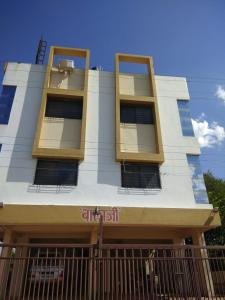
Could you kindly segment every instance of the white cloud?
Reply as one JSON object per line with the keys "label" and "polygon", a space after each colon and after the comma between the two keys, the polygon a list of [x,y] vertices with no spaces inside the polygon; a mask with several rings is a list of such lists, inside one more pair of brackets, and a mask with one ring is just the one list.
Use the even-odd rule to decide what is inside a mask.
{"label": "white cloud", "polygon": [[192,119],[193,128],[196,136],[200,145],[200,147],[204,148],[211,148],[217,145],[220,145],[225,139],[225,129],[216,122],[212,122],[210,125],[205,119],[205,115],[203,112],[200,117],[194,120]]}
{"label": "white cloud", "polygon": [[220,85],[218,85],[217,88],[216,92],[216,96],[220,99],[224,101],[224,105],[225,103],[225,89]]}

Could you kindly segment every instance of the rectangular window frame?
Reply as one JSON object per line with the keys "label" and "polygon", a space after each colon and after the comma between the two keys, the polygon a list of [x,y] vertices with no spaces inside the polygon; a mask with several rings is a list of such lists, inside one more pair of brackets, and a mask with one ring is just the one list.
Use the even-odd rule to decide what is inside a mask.
{"label": "rectangular window frame", "polygon": [[[193,190],[195,201],[198,204],[209,204],[209,201],[205,184],[203,173],[201,167],[200,159],[200,155],[186,154],[187,160],[188,165],[191,173],[192,188]],[[201,189],[199,189],[199,187],[204,187]]]}
{"label": "rectangular window frame", "polygon": [[182,135],[188,137],[195,137],[195,136],[191,119],[191,117],[189,105],[189,101],[187,100],[178,99],[177,102],[178,109],[179,113],[180,123],[182,131]]}
{"label": "rectangular window frame", "polygon": [[120,123],[135,124],[145,124],[149,125],[154,124],[154,118],[153,107],[149,105],[132,104],[128,103],[123,103],[122,101],[120,108]]}
{"label": "rectangular window frame", "polygon": [[[79,165],[78,160],[73,160],[47,159],[38,159],[37,161],[36,170],[34,178],[34,185],[43,185],[62,186],[77,186],[78,180]],[[54,165],[57,166],[57,165],[61,167],[64,163],[64,165],[68,164],[72,164],[74,167],[74,174],[72,173],[73,177],[74,176],[73,180],[70,179],[70,181],[65,182],[65,177],[63,182],[62,177],[60,179],[60,175],[62,176],[66,176],[67,177],[72,175],[68,174],[65,173],[66,167],[64,169],[56,168],[54,170]],[[73,167],[69,166],[71,168],[71,172],[73,171]],[[49,176],[46,181],[43,179]],[[56,176],[55,181],[52,177]],[[52,163],[52,169],[50,168]],[[43,168],[42,170],[40,169]],[[55,172],[56,174],[53,173]],[[62,172],[61,174],[59,173]]]}
{"label": "rectangular window frame", "polygon": [[0,96],[0,125],[7,125],[9,122],[10,117],[13,103],[15,97],[16,89],[18,87],[11,85],[4,85],[3,84],[2,89]]}
{"label": "rectangular window frame", "polygon": [[[130,163],[130,162],[128,163],[121,163],[121,186],[124,188],[145,189],[158,190],[162,189],[161,179],[160,174],[160,170],[159,165],[155,164],[132,163]],[[153,174],[157,176],[157,184],[153,186],[149,186],[149,180],[153,180],[151,178],[147,179],[148,183],[144,184],[145,179],[144,177],[145,175],[151,172],[154,172]],[[125,178],[125,170],[126,168],[126,172],[131,172],[132,176]],[[144,172],[142,171],[147,168],[151,168],[155,169],[155,173],[154,171],[150,170],[150,172]],[[134,177],[135,171],[137,174],[136,173],[137,178]],[[129,181],[134,183],[129,185]],[[134,173],[133,175],[132,173],[133,171]]]}
{"label": "rectangular window frame", "polygon": [[71,98],[59,97],[52,97],[52,96],[47,98],[45,117],[50,118],[55,118],[72,119],[76,119],[80,120],[82,119],[83,109],[83,103],[82,98],[75,99]]}

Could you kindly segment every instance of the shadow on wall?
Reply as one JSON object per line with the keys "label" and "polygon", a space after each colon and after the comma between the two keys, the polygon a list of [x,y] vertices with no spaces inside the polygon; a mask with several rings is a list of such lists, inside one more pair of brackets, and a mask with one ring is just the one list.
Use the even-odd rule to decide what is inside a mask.
{"label": "shadow on wall", "polygon": [[[25,91],[23,104],[22,105],[21,100],[17,99],[17,103],[22,106],[22,110],[20,118],[17,114],[17,116],[19,119],[18,129],[16,135],[10,142],[8,154],[12,153],[11,156],[7,177],[7,182],[24,182],[32,184],[35,172],[36,166],[36,159],[32,159],[32,149],[36,127],[38,115],[39,114],[42,91],[42,89],[38,86],[42,79],[43,81],[44,72],[37,72],[37,66],[31,65],[28,78],[26,91]],[[19,86],[17,91],[22,97],[23,92],[22,89]],[[14,120],[11,119],[10,122],[14,122]]]}
{"label": "shadow on wall", "polygon": [[104,184],[108,185],[117,186],[117,187],[121,185],[120,164],[115,161],[115,90],[113,85],[110,94],[108,89],[103,88],[110,85],[109,84],[112,80],[111,75],[109,78],[105,76],[101,75],[101,72],[99,72],[99,118],[98,151],[98,180],[97,178],[99,184]]}

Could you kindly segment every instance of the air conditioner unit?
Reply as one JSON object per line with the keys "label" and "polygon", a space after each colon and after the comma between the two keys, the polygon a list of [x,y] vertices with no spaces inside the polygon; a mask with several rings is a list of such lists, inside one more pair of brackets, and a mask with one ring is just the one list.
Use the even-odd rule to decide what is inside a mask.
{"label": "air conditioner unit", "polygon": [[75,67],[74,65],[74,61],[72,60],[61,60],[60,62],[59,60],[58,67],[60,71],[67,71],[71,72]]}

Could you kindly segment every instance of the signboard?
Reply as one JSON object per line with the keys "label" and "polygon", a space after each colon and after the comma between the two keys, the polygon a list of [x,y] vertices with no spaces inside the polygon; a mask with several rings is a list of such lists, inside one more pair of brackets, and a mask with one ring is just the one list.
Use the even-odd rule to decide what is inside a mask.
{"label": "signboard", "polygon": [[100,209],[98,214],[94,214],[95,210],[91,208],[81,208],[80,211],[82,220],[83,220],[88,223],[99,222],[99,219],[102,214],[103,222],[106,223],[119,223],[120,211],[120,209],[115,207],[112,208]]}

